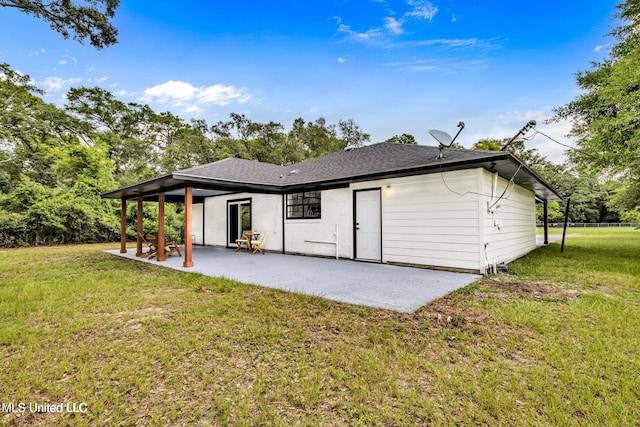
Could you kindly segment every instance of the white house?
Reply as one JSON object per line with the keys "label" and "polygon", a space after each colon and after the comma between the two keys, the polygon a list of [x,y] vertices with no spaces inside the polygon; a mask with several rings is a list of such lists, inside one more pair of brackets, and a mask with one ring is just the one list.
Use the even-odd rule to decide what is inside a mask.
{"label": "white house", "polygon": [[194,204],[188,226],[196,244],[233,248],[244,228],[266,233],[264,249],[277,252],[334,257],[381,263],[396,263],[482,273],[492,270],[496,264],[507,263],[536,248],[535,203],[561,200],[555,191],[518,159],[508,152],[446,149],[441,157],[438,147],[389,143],[379,143],[314,159],[287,167],[231,158],[177,172],[104,194],[108,198],[147,200],[187,201],[186,194]]}

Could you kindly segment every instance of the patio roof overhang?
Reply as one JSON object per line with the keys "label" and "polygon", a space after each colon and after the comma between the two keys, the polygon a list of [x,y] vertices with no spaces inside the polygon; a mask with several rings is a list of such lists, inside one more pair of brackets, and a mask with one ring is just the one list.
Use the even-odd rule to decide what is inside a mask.
{"label": "patio roof overhang", "polygon": [[166,202],[184,202],[185,189],[189,187],[193,189],[193,203],[200,203],[207,197],[240,192],[280,193],[280,189],[262,184],[236,182],[230,181],[183,175],[176,173],[172,173],[101,194],[101,198],[134,200],[141,196],[144,201],[158,201],[158,195],[164,192]]}

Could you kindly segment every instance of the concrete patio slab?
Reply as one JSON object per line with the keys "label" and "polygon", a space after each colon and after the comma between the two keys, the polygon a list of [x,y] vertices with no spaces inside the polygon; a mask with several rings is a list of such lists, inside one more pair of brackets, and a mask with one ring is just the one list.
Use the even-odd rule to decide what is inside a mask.
{"label": "concrete patio slab", "polygon": [[322,297],[332,300],[353,304],[404,312],[414,312],[424,305],[451,292],[466,286],[482,276],[477,275],[380,264],[271,253],[251,255],[247,253],[240,253],[230,249],[196,246],[193,252],[194,268],[182,268],[183,259],[175,255],[162,262],[135,257],[135,249],[129,249],[127,253],[121,255],[118,250],[106,251],[112,254],[139,261],[151,263],[177,270],[236,280],[240,282]]}

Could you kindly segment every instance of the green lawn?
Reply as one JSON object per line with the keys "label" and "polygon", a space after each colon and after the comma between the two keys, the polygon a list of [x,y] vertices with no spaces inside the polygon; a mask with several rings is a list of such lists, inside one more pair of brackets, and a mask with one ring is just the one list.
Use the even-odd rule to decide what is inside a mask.
{"label": "green lawn", "polygon": [[[101,251],[118,245],[94,245],[0,251],[0,400],[7,409],[10,402],[27,404],[25,413],[0,413],[1,425],[382,425],[638,425],[640,411],[640,232],[629,229],[570,229],[564,253],[559,252],[560,243],[551,244],[510,265],[512,274],[488,277],[429,305],[412,315],[354,306],[171,270],[111,256]],[[32,403],[86,403],[86,413],[30,413],[28,405]]]}

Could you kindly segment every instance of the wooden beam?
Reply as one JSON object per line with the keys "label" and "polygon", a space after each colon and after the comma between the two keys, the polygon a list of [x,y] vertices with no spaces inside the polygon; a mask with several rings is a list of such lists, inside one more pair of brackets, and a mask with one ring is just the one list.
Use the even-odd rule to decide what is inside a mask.
{"label": "wooden beam", "polygon": [[126,245],[126,214],[127,206],[126,199],[122,197],[121,202],[121,244],[120,253],[125,253],[127,252]]}
{"label": "wooden beam", "polygon": [[193,267],[192,252],[192,237],[191,239],[192,231],[192,204],[193,200],[191,187],[187,187],[185,190],[185,199],[184,234],[184,258],[183,267]]}
{"label": "wooden beam", "polygon": [[143,221],[143,197],[139,195],[137,202],[137,243],[136,256],[139,257],[143,255],[142,248],[142,243]]}
{"label": "wooden beam", "polygon": [[158,193],[158,248],[157,261],[162,262],[166,260],[165,249],[165,219],[164,208],[165,196],[164,192]]}

